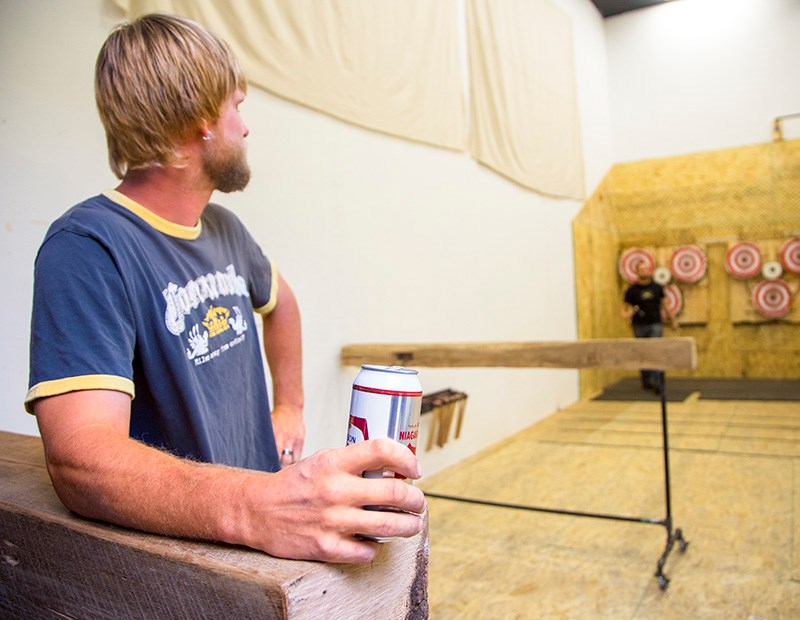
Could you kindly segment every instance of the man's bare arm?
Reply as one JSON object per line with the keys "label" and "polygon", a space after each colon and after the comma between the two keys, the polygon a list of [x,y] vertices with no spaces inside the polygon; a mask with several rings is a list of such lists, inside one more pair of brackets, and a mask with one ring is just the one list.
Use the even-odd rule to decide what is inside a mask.
{"label": "man's bare arm", "polygon": [[[116,391],[86,390],[41,399],[33,404],[44,443],[48,470],[59,497],[68,508],[84,516],[142,530],[174,536],[220,541],[257,548],[279,557],[344,562],[370,562],[379,546],[353,537],[357,533],[375,536],[413,536],[421,530],[425,501],[421,490],[394,479],[368,480],[360,477],[361,471],[385,466],[413,479],[420,476],[416,459],[408,449],[396,442],[378,439],[335,450],[322,451],[275,474],[197,463],[178,458],[129,438],[130,396]],[[406,513],[366,511],[364,505],[391,505]]]}
{"label": "man's bare arm", "polygon": [[630,321],[634,314],[639,311],[639,307],[634,305],[628,304],[627,302],[623,302],[621,309],[621,314],[622,318],[626,321]]}
{"label": "man's bare arm", "polygon": [[279,273],[278,301],[272,312],[264,317],[264,347],[271,373],[273,389],[273,399],[272,422],[279,455],[285,448],[293,451],[293,458],[281,459],[284,465],[300,459],[302,455],[305,433],[303,417],[302,351],[301,322],[299,308],[292,290]]}
{"label": "man's bare arm", "polygon": [[678,329],[678,323],[676,318],[672,312],[667,302],[666,298],[662,298],[660,304],[660,309],[668,319],[670,324],[671,329],[676,330]]}

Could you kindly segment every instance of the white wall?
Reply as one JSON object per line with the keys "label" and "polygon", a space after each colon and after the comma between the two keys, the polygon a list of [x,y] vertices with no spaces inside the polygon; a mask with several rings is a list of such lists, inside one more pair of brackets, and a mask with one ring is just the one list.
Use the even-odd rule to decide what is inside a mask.
{"label": "white wall", "polygon": [[27,387],[28,350],[33,261],[48,224],[71,205],[97,190],[113,186],[114,178],[107,165],[104,134],[94,106],[93,67],[99,48],[119,14],[110,1],[94,0],[66,3],[55,0],[0,0],[0,132],[0,184],[4,197],[1,204],[0,255],[7,295],[5,319],[0,324],[0,430],[37,435],[35,420],[24,412],[22,404]]}
{"label": "white wall", "polygon": [[[631,161],[768,142],[771,138],[772,121],[775,117],[800,112],[800,2],[796,0],[677,0],[666,4],[627,13],[606,20],[606,25],[615,162]],[[800,138],[800,118],[785,123],[786,138]]]}
{"label": "white wall", "polygon": [[[244,193],[214,198],[237,211],[295,289],[302,307],[309,451],[345,443],[350,384],[357,370],[338,366],[339,349],[345,343],[572,339],[576,337],[571,224],[580,202],[542,197],[507,181],[464,155],[368,132],[253,89],[241,110],[251,130],[249,151],[254,180]],[[24,2],[0,0],[1,123],[2,258],[9,295],[0,327],[0,430],[36,434],[35,421],[21,409],[26,389],[32,266],[36,250],[49,223],[76,201],[116,184],[107,167],[104,139],[93,103],[92,76],[95,56],[108,31],[121,17],[110,0],[31,0]],[[423,423],[420,455],[428,475],[504,438],[577,398],[577,373],[567,370],[421,369],[425,392],[451,387],[470,394],[462,438],[430,453],[424,450],[428,422]],[[588,0],[561,0],[557,3],[572,15],[588,188],[594,187],[609,168],[611,150],[603,22]]]}

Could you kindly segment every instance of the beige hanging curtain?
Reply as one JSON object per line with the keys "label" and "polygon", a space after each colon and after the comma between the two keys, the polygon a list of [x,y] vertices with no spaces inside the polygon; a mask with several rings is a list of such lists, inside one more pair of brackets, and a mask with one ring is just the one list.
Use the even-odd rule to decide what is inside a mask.
{"label": "beige hanging curtain", "polygon": [[237,55],[250,82],[278,95],[358,125],[390,134],[447,148],[464,150],[466,146],[466,115],[462,91],[455,0],[115,0],[130,20],[150,11],[180,15],[199,21],[227,41]]}
{"label": "beige hanging curtain", "polygon": [[471,86],[472,133],[470,139],[470,151],[477,160],[522,185],[550,195],[582,199],[584,195],[583,166],[573,58],[570,18],[546,0],[467,0],[468,39]]}
{"label": "beige hanging curtain", "polygon": [[[408,139],[457,150],[467,149],[466,115],[461,81],[456,0],[115,0],[130,19],[151,11],[183,15],[202,23],[228,41],[239,58],[250,82],[278,95],[358,125]],[[584,198],[582,161],[570,18],[546,0],[466,0],[471,91],[471,129],[468,149],[479,162],[526,187],[555,197]]]}

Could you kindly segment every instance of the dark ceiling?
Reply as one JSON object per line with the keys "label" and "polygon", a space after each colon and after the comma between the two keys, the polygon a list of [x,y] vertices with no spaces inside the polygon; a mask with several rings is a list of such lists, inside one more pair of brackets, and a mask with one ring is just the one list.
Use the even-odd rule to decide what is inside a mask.
{"label": "dark ceiling", "polygon": [[630,11],[658,4],[661,4],[667,0],[592,0],[593,4],[597,7],[603,17],[609,17]]}

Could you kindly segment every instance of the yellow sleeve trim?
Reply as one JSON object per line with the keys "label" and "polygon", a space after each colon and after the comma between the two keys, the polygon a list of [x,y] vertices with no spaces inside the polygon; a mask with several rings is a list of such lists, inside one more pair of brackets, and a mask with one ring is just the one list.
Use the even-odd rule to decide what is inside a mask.
{"label": "yellow sleeve trim", "polygon": [[26,396],[24,404],[27,413],[33,413],[32,404],[35,400],[46,397],[58,395],[74,391],[97,389],[119,391],[129,394],[132,399],[135,395],[135,388],[133,382],[129,379],[114,375],[95,374],[63,378],[39,383],[31,387]]}
{"label": "yellow sleeve trim", "polygon": [[176,238],[188,240],[194,240],[198,238],[202,230],[202,219],[194,226],[184,226],[168,220],[160,216],[141,205],[127,196],[113,189],[103,192],[103,195],[132,212],[152,227],[160,232]]}
{"label": "yellow sleeve trim", "polygon": [[279,276],[273,262],[269,260],[270,264],[272,277],[271,286],[268,303],[258,308],[254,308],[255,312],[262,315],[266,315],[272,312],[277,303],[278,297],[278,288]]}

